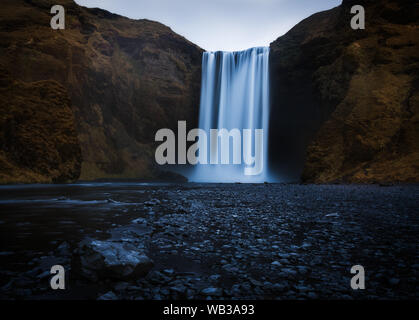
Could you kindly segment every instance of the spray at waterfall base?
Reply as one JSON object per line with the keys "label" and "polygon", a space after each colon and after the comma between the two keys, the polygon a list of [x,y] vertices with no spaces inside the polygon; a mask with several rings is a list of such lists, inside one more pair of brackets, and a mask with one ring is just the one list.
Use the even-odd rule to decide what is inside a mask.
{"label": "spray at waterfall base", "polygon": [[[243,135],[240,130],[236,128],[230,130],[224,129],[210,129],[208,142],[208,135],[205,130],[199,129],[193,129],[186,133],[186,121],[178,121],[178,140],[173,131],[167,128],[158,130],[155,136],[155,141],[164,141],[156,148],[155,157],[156,162],[160,165],[171,164],[212,165],[237,165],[242,167],[243,174],[246,176],[255,176],[262,175],[263,171],[263,148],[264,142],[263,129],[242,129]],[[196,142],[187,149],[187,141],[192,142]],[[176,140],[178,141],[176,150]],[[176,151],[177,151],[177,160],[176,159]]]}

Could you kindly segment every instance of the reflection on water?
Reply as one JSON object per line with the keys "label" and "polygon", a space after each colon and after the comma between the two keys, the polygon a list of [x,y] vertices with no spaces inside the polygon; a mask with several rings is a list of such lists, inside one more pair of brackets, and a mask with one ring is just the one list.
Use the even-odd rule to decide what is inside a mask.
{"label": "reflection on water", "polygon": [[[64,241],[78,241],[86,236],[93,235],[98,238],[107,236],[107,230],[113,227],[130,221],[132,214],[139,215],[144,209],[144,202],[148,200],[150,196],[160,192],[159,189],[164,186],[170,188],[170,184],[166,183],[104,182],[92,183],[83,183],[52,185],[45,184],[21,185],[6,185],[0,186],[0,261],[3,271],[25,269],[28,261],[34,257],[44,255]],[[0,279],[1,286],[7,279],[2,273]]]}

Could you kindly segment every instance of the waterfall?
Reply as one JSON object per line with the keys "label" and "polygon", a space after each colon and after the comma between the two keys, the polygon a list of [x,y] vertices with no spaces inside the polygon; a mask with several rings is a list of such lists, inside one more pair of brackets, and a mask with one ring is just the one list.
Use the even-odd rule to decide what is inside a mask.
{"label": "waterfall", "polygon": [[[202,60],[202,75],[199,126],[210,138],[210,129],[239,129],[243,137],[243,129],[251,129],[252,135],[251,145],[243,145],[247,142],[243,138],[240,143],[240,150],[247,150],[255,154],[255,129],[263,129],[263,139],[261,143],[261,151],[263,168],[261,173],[256,175],[245,175],[244,155],[241,155],[241,164],[197,164],[189,177],[191,181],[214,182],[260,182],[269,181],[268,168],[268,143],[269,103],[269,47],[256,47],[244,51],[232,52],[204,52]],[[231,159],[233,154],[231,145],[228,151]],[[229,136],[230,143],[234,140]],[[212,141],[207,145],[215,143]],[[220,144],[217,150],[220,151]]]}

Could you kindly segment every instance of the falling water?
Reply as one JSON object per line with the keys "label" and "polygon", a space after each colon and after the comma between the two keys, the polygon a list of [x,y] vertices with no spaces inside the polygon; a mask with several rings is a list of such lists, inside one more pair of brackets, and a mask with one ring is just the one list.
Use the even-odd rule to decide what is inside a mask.
{"label": "falling water", "polygon": [[[204,130],[210,138],[210,129],[225,129],[230,130],[235,128],[239,129],[242,134],[241,150],[243,150],[243,129],[252,129],[252,151],[254,156],[255,146],[255,129],[263,129],[262,157],[263,169],[259,175],[245,175],[244,170],[246,166],[242,158],[241,164],[197,164],[189,180],[194,181],[217,182],[263,182],[269,180],[268,171],[268,142],[269,100],[269,47],[256,47],[244,51],[232,52],[204,52],[202,62],[202,77],[199,128]],[[230,145],[230,154],[232,149]]]}

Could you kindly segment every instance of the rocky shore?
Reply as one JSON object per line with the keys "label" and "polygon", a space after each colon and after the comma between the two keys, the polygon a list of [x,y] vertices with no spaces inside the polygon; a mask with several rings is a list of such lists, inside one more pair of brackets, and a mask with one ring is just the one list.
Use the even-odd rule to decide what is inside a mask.
{"label": "rocky shore", "polygon": [[[417,243],[419,231],[417,211],[418,186],[283,185],[279,184],[248,185],[244,184],[157,184],[103,183],[31,187],[9,187],[7,200],[2,194],[0,204],[2,214],[0,221],[2,248],[0,254],[1,268],[0,297],[7,299],[272,299],[373,299],[418,298],[417,280],[419,271]],[[49,285],[51,265],[60,264],[66,269],[67,290],[52,290]],[[351,267],[358,264],[365,266],[366,290],[352,290],[350,286]]]}

